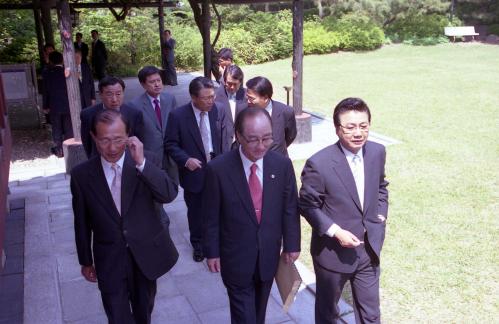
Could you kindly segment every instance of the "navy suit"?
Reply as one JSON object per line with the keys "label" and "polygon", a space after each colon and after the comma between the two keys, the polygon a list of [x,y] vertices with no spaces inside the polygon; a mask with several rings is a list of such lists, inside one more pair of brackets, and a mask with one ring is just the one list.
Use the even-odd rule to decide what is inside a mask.
{"label": "navy suit", "polygon": [[108,57],[106,48],[104,43],[99,39],[92,42],[92,66],[94,70],[95,75],[98,80],[101,80],[105,75],[105,71],[107,63]]}
{"label": "navy suit", "polygon": [[[385,235],[385,223],[379,219],[378,215],[388,216],[388,192],[384,169],[386,152],[382,145],[369,141],[363,146],[364,172],[365,178],[363,208],[360,202],[352,172],[339,142],[318,152],[308,159],[303,169],[299,203],[302,214],[312,226],[311,253],[317,278],[316,323],[337,323],[339,316],[337,305],[343,286],[347,280],[351,280],[354,297],[357,322],[379,323],[379,266],[380,254]],[[333,223],[349,231],[365,243],[356,248],[342,247],[336,238],[329,237],[326,233]],[[362,285],[368,281],[367,287]]]}
{"label": "navy suit", "polygon": [[[82,110],[80,115],[81,123],[81,138],[87,157],[90,157],[98,154],[95,144],[90,133],[95,115],[105,107],[100,103]],[[143,117],[140,111],[127,105],[121,105],[120,111],[127,121],[130,129],[129,135],[138,137],[140,141],[143,141]]]}
{"label": "navy suit", "polygon": [[226,124],[225,133],[223,134],[224,142],[224,147],[231,147],[235,140],[234,122],[239,112],[248,107],[247,99],[246,94],[246,89],[241,86],[235,95],[236,103],[235,112],[235,116],[232,116],[232,113],[227,92],[224,85],[221,85],[216,91],[216,98],[215,103],[217,107],[224,110],[226,117]]}
{"label": "navy suit", "polygon": [[[99,154],[73,168],[71,175],[71,187],[77,252],[80,265],[85,266],[94,265],[105,310],[110,323],[149,323],[156,293],[156,279],[171,269],[178,259],[178,253],[167,230],[162,227],[156,203],[169,203],[177,196],[178,188],[168,176],[154,162],[154,156],[146,154],[146,161],[142,172],[138,171],[129,152],[125,152],[122,174],[121,193],[121,216],[115,205],[105,176]],[[130,299],[134,318],[130,312]]]}
{"label": "navy suit", "polygon": [[208,164],[203,201],[203,209],[205,213],[204,251],[207,258],[220,258],[222,279],[228,290],[230,302],[232,323],[264,323],[265,311],[273,279],[276,273],[281,249],[285,252],[300,252],[300,221],[297,206],[297,195],[295,175],[291,161],[280,154],[269,150],[263,159],[263,200],[261,222],[258,224],[251,197],[248,183],[241,159],[240,151],[236,149],[218,158]]}
{"label": "navy suit", "polygon": [[66,79],[64,73],[64,67],[60,66],[53,66],[43,71],[42,76],[44,85],[43,88],[43,109],[49,109],[49,114],[52,127],[52,137],[57,149],[62,151],[62,141],[73,137],[73,132],[66,83]]}
{"label": "navy suit", "polygon": [[81,50],[82,60],[82,62],[87,63],[88,63],[88,60],[89,48],[87,44],[83,42],[79,43],[78,42],[74,42],[74,45],[75,49],[77,48]]}
{"label": "navy suit", "polygon": [[[208,114],[210,126],[213,152],[205,152],[204,149],[198,124],[193,109],[192,104],[189,103],[170,112],[166,136],[166,148],[168,153],[174,160],[178,167],[180,184],[183,188],[185,201],[187,205],[190,235],[191,243],[195,251],[201,251],[202,223],[203,212],[201,208],[201,193],[204,185],[207,161],[206,154],[211,153],[212,159],[224,152],[222,135],[225,130],[225,115],[223,110],[219,110],[215,104]],[[202,168],[191,171],[184,166],[189,158],[195,158],[202,162]]]}

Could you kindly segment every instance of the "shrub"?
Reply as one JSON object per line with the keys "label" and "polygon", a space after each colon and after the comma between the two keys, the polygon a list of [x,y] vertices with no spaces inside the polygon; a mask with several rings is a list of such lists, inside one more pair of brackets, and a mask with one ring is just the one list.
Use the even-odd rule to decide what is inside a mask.
{"label": "shrub", "polygon": [[304,43],[303,47],[305,55],[310,54],[323,54],[338,51],[340,43],[339,36],[336,32],[331,32],[326,30],[324,26],[314,22],[307,22],[304,26],[304,37],[303,41]]}
{"label": "shrub", "polygon": [[435,43],[438,43],[438,39],[443,35],[444,27],[452,25],[460,25],[459,21],[455,20],[451,23],[447,17],[442,15],[436,14],[425,15],[421,14],[411,14],[394,22],[386,28],[386,32],[392,41],[397,42],[409,41],[413,43],[424,42],[417,39],[434,39]]}
{"label": "shrub", "polygon": [[499,24],[492,24],[494,25],[489,25],[488,28],[488,34],[493,34],[499,36]]}
{"label": "shrub", "polygon": [[333,20],[334,18],[325,19],[324,24],[327,30],[333,31],[339,34],[340,42],[340,48],[346,50],[372,50],[380,47],[383,45],[385,38],[383,30],[374,23],[369,17],[364,14],[351,14],[353,13],[344,15],[337,21]]}

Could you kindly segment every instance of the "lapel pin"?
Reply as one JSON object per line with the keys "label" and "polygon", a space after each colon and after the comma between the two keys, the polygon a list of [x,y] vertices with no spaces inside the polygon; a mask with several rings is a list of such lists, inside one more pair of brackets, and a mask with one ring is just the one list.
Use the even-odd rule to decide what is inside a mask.
{"label": "lapel pin", "polygon": [[274,179],[275,177],[275,175],[273,174],[271,174],[271,178]]}

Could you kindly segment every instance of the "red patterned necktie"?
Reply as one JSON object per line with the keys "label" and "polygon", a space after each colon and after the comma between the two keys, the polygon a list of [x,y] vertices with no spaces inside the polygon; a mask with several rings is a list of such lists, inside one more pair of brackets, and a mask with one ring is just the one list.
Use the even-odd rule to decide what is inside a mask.
{"label": "red patterned necktie", "polygon": [[159,105],[159,101],[156,99],[153,100],[154,104],[155,112],[160,126],[162,129],[162,127],[161,110]]}
{"label": "red patterned necktie", "polygon": [[252,164],[250,169],[251,171],[249,178],[249,187],[252,200],[256,215],[257,221],[259,223],[261,222],[262,210],[262,186],[260,182],[256,173],[257,166],[256,163]]}

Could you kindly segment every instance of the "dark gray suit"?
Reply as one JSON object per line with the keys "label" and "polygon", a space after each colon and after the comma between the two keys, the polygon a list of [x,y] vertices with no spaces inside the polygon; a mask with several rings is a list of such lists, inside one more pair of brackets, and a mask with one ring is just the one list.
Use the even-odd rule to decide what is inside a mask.
{"label": "dark gray suit", "polygon": [[[307,160],[302,173],[302,186],[300,190],[299,206],[302,214],[312,227],[311,253],[317,278],[316,323],[336,323],[339,315],[337,305],[343,286],[347,280],[351,280],[355,304],[356,318],[368,323],[379,323],[379,266],[380,254],[385,235],[385,223],[379,219],[378,215],[388,216],[388,192],[384,169],[386,152],[382,145],[368,141],[363,147],[364,171],[364,203],[362,209],[351,169],[339,142],[320,151]],[[349,231],[365,243],[356,248],[342,247],[337,239],[329,237],[326,232],[334,224]],[[368,281],[369,285],[362,285]]]}
{"label": "dark gray suit", "polygon": [[285,252],[300,252],[300,222],[297,207],[296,181],[292,164],[289,159],[273,151],[268,151],[263,160],[263,200],[261,222],[257,220],[239,150],[235,149],[210,162],[206,172],[206,181],[203,196],[203,206],[205,221],[203,242],[205,257],[210,258],[220,258],[221,266],[221,275],[229,295],[232,323],[264,323],[265,311],[273,279],[276,273],[281,249]]}
{"label": "dark gray suit", "polygon": [[216,98],[215,103],[219,109],[223,109],[225,111],[226,119],[226,125],[225,132],[222,136],[224,141],[224,147],[228,147],[230,148],[235,140],[234,121],[240,111],[248,107],[246,95],[246,89],[242,85],[236,93],[236,98],[235,116],[232,116],[232,112],[230,106],[228,95],[224,85],[221,85],[216,91]]}
{"label": "dark gray suit", "polygon": [[297,134],[296,121],[293,108],[282,103],[272,100],[272,112],[271,116],[272,122],[273,137],[274,141],[270,149],[278,152],[288,156],[287,148],[295,139]]}
{"label": "dark gray suit", "polygon": [[[71,184],[76,244],[79,262],[83,266],[95,266],[99,287],[106,312],[110,323],[149,323],[156,290],[155,280],[171,269],[178,259],[178,254],[167,230],[161,226],[156,203],[169,203],[177,196],[178,188],[154,162],[154,156],[147,155],[143,172],[138,171],[129,153],[125,152],[122,174],[121,195],[121,216],[115,206],[103,169],[100,156],[97,155],[78,165],[71,171]],[[129,299],[131,300],[134,319],[131,317]]]}

